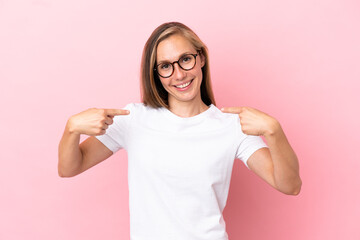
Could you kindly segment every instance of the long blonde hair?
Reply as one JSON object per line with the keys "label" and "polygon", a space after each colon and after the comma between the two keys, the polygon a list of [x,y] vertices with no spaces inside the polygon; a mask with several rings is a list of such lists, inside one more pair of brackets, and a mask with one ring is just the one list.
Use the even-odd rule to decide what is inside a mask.
{"label": "long blonde hair", "polygon": [[202,101],[207,105],[213,104],[216,105],[211,84],[208,50],[206,46],[200,39],[190,28],[183,24],[178,22],[169,22],[161,25],[154,30],[144,46],[141,63],[141,90],[142,102],[146,105],[156,108],[163,107],[169,108],[168,101],[168,92],[164,89],[158,76],[154,71],[156,63],[156,55],[158,44],[167,38],[175,34],[180,34],[186,38],[193,46],[201,54],[205,57],[205,64],[202,68],[203,79],[200,88]]}

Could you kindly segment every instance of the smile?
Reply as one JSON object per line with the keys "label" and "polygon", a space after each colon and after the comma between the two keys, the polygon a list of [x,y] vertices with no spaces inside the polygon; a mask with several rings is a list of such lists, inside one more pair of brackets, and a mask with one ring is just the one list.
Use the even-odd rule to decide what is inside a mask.
{"label": "smile", "polygon": [[193,80],[190,81],[181,85],[174,85],[174,87],[181,89],[183,89],[190,85],[191,84]]}

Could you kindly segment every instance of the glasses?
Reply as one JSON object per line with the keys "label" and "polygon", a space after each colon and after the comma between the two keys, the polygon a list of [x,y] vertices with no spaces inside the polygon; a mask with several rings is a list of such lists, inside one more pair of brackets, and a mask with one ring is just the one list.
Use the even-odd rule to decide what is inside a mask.
{"label": "glasses", "polygon": [[158,74],[160,76],[164,78],[168,78],[169,77],[173,74],[174,70],[174,64],[177,63],[178,63],[179,67],[184,70],[187,71],[193,69],[196,64],[196,57],[199,55],[197,54],[187,54],[180,57],[181,58],[177,61],[172,62],[164,62],[157,65],[156,66],[154,69]]}

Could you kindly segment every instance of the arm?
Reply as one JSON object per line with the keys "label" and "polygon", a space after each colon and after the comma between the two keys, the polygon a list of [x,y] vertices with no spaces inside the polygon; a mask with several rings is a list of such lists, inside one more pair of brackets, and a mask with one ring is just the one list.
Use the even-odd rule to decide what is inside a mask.
{"label": "arm", "polygon": [[[120,109],[100,109],[92,108],[72,116],[68,121],[58,148],[58,173],[60,177],[71,177],[79,174],[111,156],[114,153],[93,136],[105,134],[107,129],[113,122],[112,118],[116,115],[126,115],[130,113]],[[82,133],[91,136],[79,145],[80,137]]]}
{"label": "arm", "polygon": [[80,134],[72,131],[68,126],[65,129],[64,133],[59,145],[59,152],[58,173],[60,177],[72,177],[77,175],[81,173],[103,161],[111,156],[114,153],[109,149],[95,137],[91,136],[84,141],[79,145]]}
{"label": "arm", "polygon": [[58,151],[58,173],[60,177],[67,177],[74,176],[80,168],[83,160],[83,155],[80,148],[79,149],[80,134],[72,131],[69,127],[69,121],[66,125],[62,138],[59,144]]}
{"label": "arm", "polygon": [[300,191],[302,183],[299,174],[299,166],[297,158],[284,133],[279,122],[274,118],[269,115],[254,108],[246,107],[230,107],[221,109],[224,112],[239,114],[240,122],[243,132],[249,135],[264,136],[270,149],[264,148],[259,149],[252,154],[247,161],[249,168],[268,183],[276,189],[286,194],[293,195],[298,195]]}
{"label": "arm", "polygon": [[249,158],[248,163],[249,168],[275,188],[281,192],[290,195],[298,195],[300,191],[302,183],[299,173],[299,165],[297,157],[290,145],[279,123],[276,120],[268,129],[264,135],[264,136],[270,149],[264,148],[258,150]]}
{"label": "arm", "polygon": [[274,175],[275,183],[279,191],[286,193],[291,194],[297,195],[300,191],[302,183],[299,174],[299,165],[297,157],[295,153],[290,145],[280,124],[276,121],[272,128],[267,132],[264,136],[267,142],[273,163],[274,167]]}

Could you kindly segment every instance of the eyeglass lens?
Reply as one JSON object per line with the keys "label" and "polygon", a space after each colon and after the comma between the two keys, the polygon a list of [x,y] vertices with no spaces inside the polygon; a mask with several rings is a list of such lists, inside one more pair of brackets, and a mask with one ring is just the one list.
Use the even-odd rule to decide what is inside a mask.
{"label": "eyeglass lens", "polygon": [[[196,60],[194,55],[188,54],[180,58],[177,62],[181,68],[185,70],[189,70],[193,68],[195,66]],[[167,77],[171,76],[174,70],[174,66],[172,63],[168,62],[166,62],[159,64],[157,67],[157,72],[163,77]]]}

